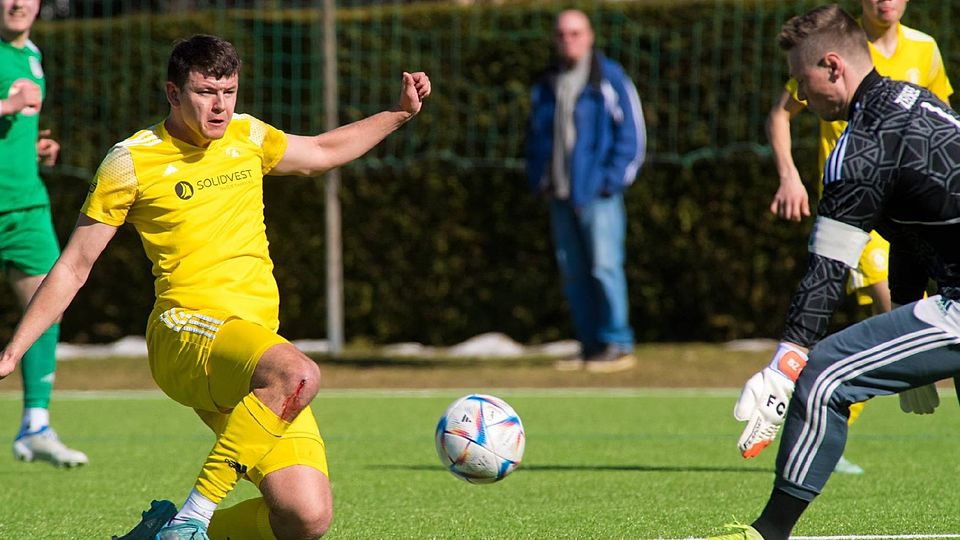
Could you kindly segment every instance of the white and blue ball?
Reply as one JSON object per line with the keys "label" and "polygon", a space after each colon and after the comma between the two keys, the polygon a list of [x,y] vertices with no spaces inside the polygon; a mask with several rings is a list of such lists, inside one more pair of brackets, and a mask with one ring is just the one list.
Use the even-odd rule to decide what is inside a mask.
{"label": "white and blue ball", "polygon": [[471,394],[458,399],[449,406],[438,422],[435,434],[436,448],[441,462],[452,474],[468,482],[482,484],[499,481],[516,469],[522,458],[525,445],[525,433],[520,418],[511,406],[497,397],[479,394]]}

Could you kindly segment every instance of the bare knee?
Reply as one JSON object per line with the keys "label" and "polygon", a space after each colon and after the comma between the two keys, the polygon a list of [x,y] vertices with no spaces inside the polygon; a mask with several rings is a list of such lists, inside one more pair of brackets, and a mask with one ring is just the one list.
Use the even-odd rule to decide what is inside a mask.
{"label": "bare knee", "polygon": [[279,383],[283,388],[284,393],[291,398],[295,398],[302,402],[301,410],[315,397],[319,390],[321,374],[320,369],[316,362],[301,353],[300,358],[294,361]]}
{"label": "bare knee", "polygon": [[327,533],[332,523],[332,510],[330,506],[317,505],[310,507],[301,507],[295,510],[275,512],[271,514],[271,523],[278,540],[312,540],[319,539]]}
{"label": "bare knee", "polygon": [[282,416],[288,420],[293,420],[301,411],[307,407],[320,390],[320,365],[304,355],[304,360],[297,369],[295,374],[286,380],[287,397],[284,403],[284,412]]}
{"label": "bare knee", "polygon": [[261,400],[285,420],[292,421],[313,399],[319,390],[320,380],[320,370],[318,364],[291,345],[285,344],[272,347],[261,358],[251,380],[251,388]]}
{"label": "bare knee", "polygon": [[316,363],[306,357],[306,361],[299,362],[298,366],[279,383],[282,400],[279,416],[285,420],[292,421],[313,399],[319,390],[320,376],[320,370]]}
{"label": "bare knee", "polygon": [[306,516],[301,525],[303,528],[303,537],[306,539],[318,539],[325,535],[331,526],[332,520],[332,509],[324,508],[314,510],[309,516]]}
{"label": "bare knee", "polygon": [[327,476],[321,470],[305,465],[295,465],[282,468],[266,475],[259,486],[270,511],[270,523],[275,536],[280,540],[299,540],[320,538],[329,530],[333,515],[333,497]]}

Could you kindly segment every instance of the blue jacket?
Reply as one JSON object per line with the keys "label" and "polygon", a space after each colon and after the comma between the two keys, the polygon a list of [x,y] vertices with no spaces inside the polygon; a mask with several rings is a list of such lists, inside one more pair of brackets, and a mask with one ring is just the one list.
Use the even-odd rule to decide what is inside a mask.
{"label": "blue jacket", "polygon": [[[570,199],[575,207],[583,207],[599,196],[620,193],[633,182],[645,157],[646,134],[641,104],[635,87],[620,65],[595,50],[587,85],[577,100],[574,113],[577,136],[571,155],[570,172]],[[548,189],[552,155],[556,96],[555,89],[560,66],[555,66],[533,84],[527,138],[526,168],[531,189],[538,194]]]}

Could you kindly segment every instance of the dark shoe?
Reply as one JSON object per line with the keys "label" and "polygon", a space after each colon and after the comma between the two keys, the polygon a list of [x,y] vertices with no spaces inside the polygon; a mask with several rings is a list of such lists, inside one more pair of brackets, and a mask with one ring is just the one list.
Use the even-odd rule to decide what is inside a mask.
{"label": "dark shoe", "polygon": [[151,508],[143,512],[141,521],[131,531],[124,535],[119,537],[113,535],[112,540],[154,540],[157,534],[165,525],[177,512],[175,505],[171,501],[163,500],[159,501],[155,500],[151,502]]}
{"label": "dark shoe", "polygon": [[594,373],[613,373],[628,370],[636,365],[637,359],[631,351],[615,346],[608,346],[603,352],[595,356],[589,358],[585,363],[584,367],[586,371]]}

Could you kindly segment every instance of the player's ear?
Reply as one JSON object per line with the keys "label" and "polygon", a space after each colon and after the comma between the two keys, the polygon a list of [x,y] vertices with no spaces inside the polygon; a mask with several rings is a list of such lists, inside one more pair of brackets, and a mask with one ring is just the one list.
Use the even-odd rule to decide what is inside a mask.
{"label": "player's ear", "polygon": [[822,61],[824,66],[829,70],[829,78],[830,82],[836,82],[844,72],[845,65],[842,57],[835,53],[829,52],[824,57]]}
{"label": "player's ear", "polygon": [[175,83],[168,81],[165,84],[165,91],[167,99],[171,106],[176,107],[180,107],[180,90]]}

